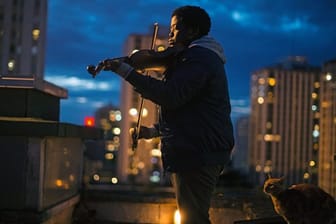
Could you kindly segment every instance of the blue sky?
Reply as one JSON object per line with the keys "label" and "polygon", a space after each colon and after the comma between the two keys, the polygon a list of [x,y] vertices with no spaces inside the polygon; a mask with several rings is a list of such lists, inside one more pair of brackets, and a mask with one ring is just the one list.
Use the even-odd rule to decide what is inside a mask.
{"label": "blue sky", "polygon": [[124,42],[129,34],[136,33],[144,34],[149,33],[154,22],[158,22],[162,26],[169,26],[171,10],[183,5],[197,5],[207,10],[212,19],[212,29],[210,34],[214,37],[223,45],[227,59],[226,67],[230,89],[232,108],[232,116],[236,118],[249,113],[250,75],[256,70],[265,66],[279,62],[290,56],[305,56],[310,64],[320,66],[325,62],[332,59],[336,59],[336,0],[283,0],[279,1],[265,0],[220,0],[216,1],[202,0],[197,1],[169,0],[161,1],[155,0],[71,0],[49,0],[48,5],[47,48],[46,56],[45,79],[68,90],[70,97],[61,101],[61,121],[76,124],[83,124],[84,117],[93,115],[96,109],[107,104],[120,105],[120,78],[111,73],[103,72],[93,80],[86,71],[86,65],[95,64],[105,58],[110,58],[122,56],[122,49]]}

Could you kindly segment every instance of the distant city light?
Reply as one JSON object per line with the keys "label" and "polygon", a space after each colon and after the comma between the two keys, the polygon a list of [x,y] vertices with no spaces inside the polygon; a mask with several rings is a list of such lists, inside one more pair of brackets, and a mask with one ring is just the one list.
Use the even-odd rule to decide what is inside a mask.
{"label": "distant city light", "polygon": [[327,81],[331,81],[332,79],[332,74],[331,73],[327,73],[325,77],[325,78]]}
{"label": "distant city light", "polygon": [[265,83],[265,79],[264,78],[260,78],[259,77],[258,82],[260,85],[264,85]]}
{"label": "distant city light", "polygon": [[132,108],[129,110],[129,114],[132,116],[136,116],[138,113],[137,109],[136,108]]}
{"label": "distant city light", "polygon": [[13,71],[15,67],[15,60],[11,59],[13,60],[10,60],[8,63],[8,69],[9,71]]}
{"label": "distant city light", "polygon": [[270,86],[275,86],[276,82],[275,78],[269,78],[268,82]]}
{"label": "distant city light", "polygon": [[105,155],[105,159],[108,160],[112,160],[114,157],[113,153],[106,153]]}
{"label": "distant city light", "polygon": [[118,182],[118,178],[114,177],[112,177],[111,180],[112,184],[117,184]]}
{"label": "distant city light", "polygon": [[122,130],[118,127],[114,127],[116,128],[113,128],[113,134],[118,135],[120,135],[121,131]]}
{"label": "distant city light", "polygon": [[57,179],[55,182],[56,186],[59,187],[63,186],[63,181],[61,179]]}
{"label": "distant city light", "polygon": [[38,39],[40,35],[40,30],[38,29],[33,29],[32,32],[32,36],[35,41],[38,40]]}
{"label": "distant city light", "polygon": [[259,104],[263,104],[264,102],[264,98],[262,97],[258,97],[257,101],[258,101]]}
{"label": "distant city light", "polygon": [[94,174],[93,176],[93,180],[98,182],[100,180],[100,176],[98,174]]}
{"label": "distant city light", "polygon": [[312,136],[316,138],[319,137],[319,131],[318,130],[314,130],[312,135],[314,135]]}
{"label": "distant city light", "polygon": [[314,167],[316,165],[315,161],[311,160],[309,163],[309,166]]}
{"label": "distant city light", "polygon": [[90,116],[86,116],[84,119],[84,125],[89,127],[93,127],[95,124],[95,118]]}
{"label": "distant city light", "polygon": [[303,178],[305,179],[309,179],[310,175],[307,171],[305,174],[304,172]]}

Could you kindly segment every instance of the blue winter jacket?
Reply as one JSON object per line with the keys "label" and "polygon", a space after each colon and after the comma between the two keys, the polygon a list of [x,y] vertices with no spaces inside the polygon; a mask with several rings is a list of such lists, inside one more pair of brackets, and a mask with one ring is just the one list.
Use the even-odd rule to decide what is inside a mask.
{"label": "blue winter jacket", "polygon": [[230,116],[231,110],[226,74],[224,69],[225,59],[221,46],[210,36],[205,36],[193,42],[190,46],[177,55],[164,74],[164,79],[160,80],[147,76],[140,75],[134,71],[130,73],[126,80],[134,86],[136,91],[144,97],[161,106],[161,118],[158,126],[161,136],[161,143],[162,159],[165,170],[172,172],[191,169],[198,167],[210,165],[226,165],[230,159],[230,154],[234,145],[233,130]]}

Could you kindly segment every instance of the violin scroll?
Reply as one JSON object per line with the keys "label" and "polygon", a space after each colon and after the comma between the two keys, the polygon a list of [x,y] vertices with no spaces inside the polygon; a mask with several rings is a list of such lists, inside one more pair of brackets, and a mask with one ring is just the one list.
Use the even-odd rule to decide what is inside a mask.
{"label": "violin scroll", "polygon": [[102,70],[101,66],[88,65],[86,69],[87,70],[89,74],[91,74],[94,79],[96,75]]}

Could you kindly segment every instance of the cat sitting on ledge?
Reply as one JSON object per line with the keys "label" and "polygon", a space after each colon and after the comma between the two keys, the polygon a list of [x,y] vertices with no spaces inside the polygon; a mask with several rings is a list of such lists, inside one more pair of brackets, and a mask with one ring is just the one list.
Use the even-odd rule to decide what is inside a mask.
{"label": "cat sitting on ledge", "polygon": [[283,217],[288,224],[336,224],[336,202],[333,197],[320,188],[312,184],[299,184],[293,185],[287,188],[283,185],[284,177],[280,178],[274,178],[270,177],[265,181],[263,191],[270,196],[275,210],[279,215]]}

